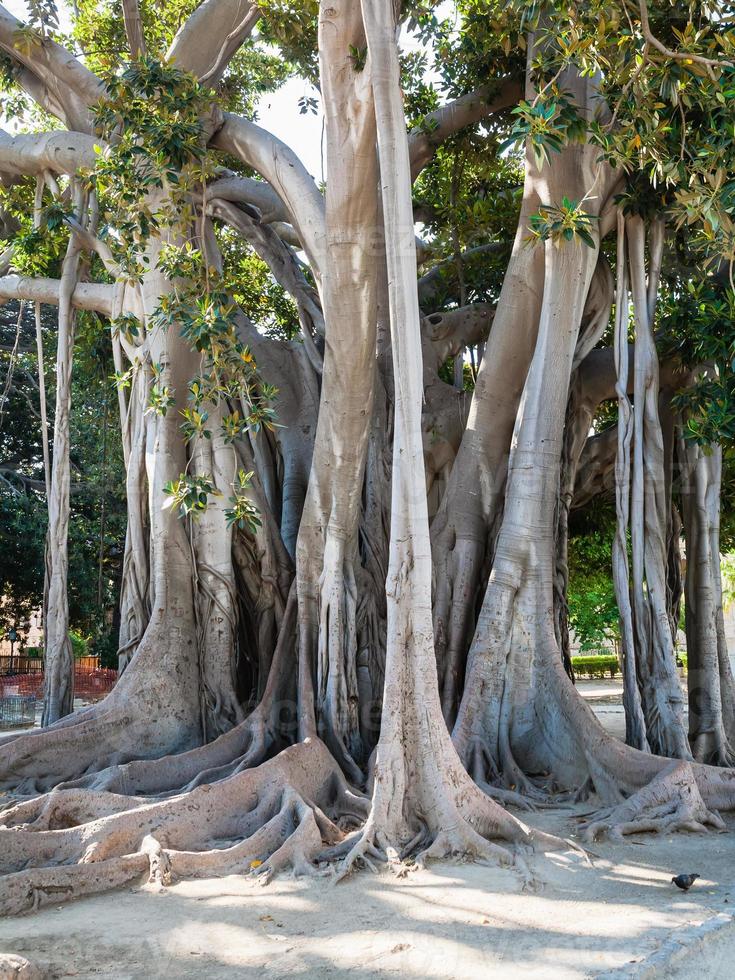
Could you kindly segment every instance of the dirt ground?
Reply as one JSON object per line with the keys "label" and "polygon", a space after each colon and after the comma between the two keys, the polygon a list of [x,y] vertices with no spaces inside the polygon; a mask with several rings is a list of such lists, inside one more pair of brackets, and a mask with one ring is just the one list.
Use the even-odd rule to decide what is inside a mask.
{"label": "dirt ground", "polygon": [[[48,971],[49,977],[161,978],[316,978],[329,977],[488,978],[668,978],[689,980],[693,969],[705,980],[731,980],[735,971],[735,814],[726,834],[634,837],[625,844],[596,843],[591,867],[572,854],[537,855],[530,862],[540,884],[534,891],[522,891],[519,875],[499,868],[446,862],[399,878],[386,871],[376,874],[364,871],[341,883],[280,877],[264,888],[250,876],[180,882],[160,893],[147,886],[110,893],[0,922],[0,953],[21,954]],[[604,726],[617,735],[625,732],[619,680],[579,683]],[[575,834],[574,816],[588,806],[529,814],[528,822],[564,837]],[[670,884],[673,873],[698,872],[702,877],[688,894]]]}
{"label": "dirt ground", "polygon": [[[596,843],[593,867],[568,854],[539,855],[530,860],[541,882],[537,890],[525,893],[515,872],[477,865],[443,863],[398,879],[389,872],[362,872],[337,885],[325,880],[281,878],[264,887],[248,876],[179,883],[159,893],[146,887],[115,892],[0,922],[0,951],[24,955],[56,977],[156,978],[321,977],[540,978],[690,976],[693,965],[706,979],[732,977],[735,952],[735,822],[731,820],[728,833],[707,836],[638,837],[623,845]],[[557,833],[573,832],[572,810],[535,813],[528,822]],[[680,892],[669,882],[673,873],[698,871],[703,877],[688,894]]]}

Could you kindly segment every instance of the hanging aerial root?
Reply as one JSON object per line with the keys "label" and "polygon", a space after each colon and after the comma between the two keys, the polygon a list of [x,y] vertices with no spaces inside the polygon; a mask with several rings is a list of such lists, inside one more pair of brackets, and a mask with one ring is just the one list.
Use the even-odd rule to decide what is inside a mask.
{"label": "hanging aerial root", "polygon": [[0,914],[13,914],[105,890],[143,877],[162,886],[177,878],[252,872],[267,879],[288,867],[300,874],[324,873],[314,862],[325,847],[337,845],[367,815],[368,801],[350,790],[332,756],[320,741],[309,739],[287,749],[259,767],[154,803],[97,791],[65,790],[49,794],[40,808],[28,800],[4,812],[0,836]]}
{"label": "hanging aerial root", "polygon": [[622,803],[596,814],[592,820],[584,822],[581,826],[585,839],[590,842],[607,835],[611,840],[622,841],[625,835],[647,832],[669,833],[681,830],[702,833],[711,828],[722,831],[726,829],[723,821],[717,812],[708,809],[700,793],[691,764],[687,762],[674,762],[659,773],[653,780]]}

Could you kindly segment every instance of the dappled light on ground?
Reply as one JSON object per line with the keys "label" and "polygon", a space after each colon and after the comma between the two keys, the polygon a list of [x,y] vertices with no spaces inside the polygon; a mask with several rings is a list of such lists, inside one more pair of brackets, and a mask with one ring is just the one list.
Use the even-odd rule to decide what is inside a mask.
{"label": "dappled light on ground", "polygon": [[[399,976],[413,978],[592,977],[650,957],[677,935],[735,907],[735,890],[727,873],[735,864],[735,834],[640,836],[624,844],[596,843],[591,865],[574,855],[558,854],[532,859],[540,886],[525,892],[513,871],[473,864],[442,863],[398,878],[388,872],[355,874],[341,884],[280,877],[264,888],[253,878],[240,876],[184,882],[160,891],[150,887],[124,890],[44,910],[33,916],[0,922],[0,951],[27,956],[61,974],[72,967],[76,977],[191,977],[224,978],[248,976],[287,977],[346,976],[364,978]],[[570,834],[570,811],[533,814],[531,822],[551,833]],[[679,893],[670,882],[673,872],[697,870],[703,877],[689,893]],[[719,932],[714,949],[735,951],[735,928]]]}

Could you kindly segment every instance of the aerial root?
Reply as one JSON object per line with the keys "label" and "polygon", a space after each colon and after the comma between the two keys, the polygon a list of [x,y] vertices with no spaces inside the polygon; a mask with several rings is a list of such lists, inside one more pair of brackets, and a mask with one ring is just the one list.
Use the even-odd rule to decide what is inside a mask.
{"label": "aerial root", "polygon": [[676,761],[662,771],[649,783],[626,800],[594,815],[593,819],[580,824],[586,841],[593,841],[605,836],[616,841],[622,841],[625,836],[642,832],[669,833],[681,830],[705,834],[710,829],[725,830],[725,824],[717,812],[708,809],[699,791],[691,763],[684,761]]}
{"label": "aerial root", "polygon": [[536,812],[539,808],[549,805],[537,800],[532,800],[514,790],[490,784],[481,779],[477,784],[485,794],[505,807],[514,807],[522,811],[529,812]]}
{"label": "aerial root", "polygon": [[512,758],[509,748],[506,752],[506,760],[511,770],[501,775],[490,752],[485,743],[478,741],[467,752],[467,769],[474,781],[485,794],[506,807],[510,806],[528,812],[534,812],[538,809],[554,805],[547,788],[539,785],[524,774]]}
{"label": "aerial root", "polygon": [[[168,799],[151,802],[99,792],[68,790],[47,794],[40,807],[27,800],[4,814],[7,825],[0,830],[0,914],[14,914],[112,888],[145,877],[160,888],[179,878],[252,873],[266,880],[289,867],[297,874],[326,874],[326,867],[316,864],[325,847],[335,847],[345,840],[345,829],[364,813],[365,801],[348,788],[338,767],[322,742],[308,738],[255,769]],[[78,824],[75,819],[92,814],[94,819]]]}

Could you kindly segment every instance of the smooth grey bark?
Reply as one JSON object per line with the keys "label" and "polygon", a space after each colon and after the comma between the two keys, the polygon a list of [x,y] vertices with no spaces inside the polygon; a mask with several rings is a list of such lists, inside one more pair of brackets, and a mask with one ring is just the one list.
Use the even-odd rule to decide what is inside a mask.
{"label": "smooth grey bark", "polygon": [[[734,805],[732,774],[637,753],[605,734],[564,673],[554,628],[554,572],[562,451],[571,464],[581,438],[563,443],[571,374],[597,333],[585,319],[599,249],[549,242],[522,255],[518,246],[482,364],[466,437],[459,446],[465,410],[460,395],[429,377],[445,341],[421,332],[417,299],[410,170],[391,7],[376,0],[364,0],[369,59],[361,72],[348,52],[365,44],[357,3],[323,6],[321,13],[330,172],[326,202],[293,153],[253,123],[228,115],[213,141],[262,173],[280,199],[312,264],[327,324],[319,431],[311,461],[318,372],[302,346],[266,342],[242,316],[237,323],[268,379],[281,386],[285,432],[236,444],[237,461],[255,471],[252,492],[263,517],[262,531],[233,535],[230,551],[216,507],[195,534],[161,507],[162,484],[193,465],[226,471],[235,460],[184,447],[176,414],[196,365],[176,326],[156,333],[145,353],[121,346],[130,363],[150,356],[179,400],[166,417],[146,416],[143,488],[151,547],[146,592],[151,614],[120,683],[109,699],[44,731],[5,742],[0,782],[30,794],[69,779],[56,795],[29,800],[1,815],[14,838],[0,857],[0,910],[23,910],[31,894],[86,893],[148,871],[162,883],[170,869],[182,875],[241,869],[257,854],[266,854],[265,874],[287,867],[307,872],[326,844],[349,856],[345,870],[360,857],[423,849],[425,857],[457,852],[509,861],[518,857],[488,840],[559,845],[531,832],[488,797],[519,802],[511,790],[488,784],[501,771],[506,782],[534,794],[531,772],[568,787],[590,782],[615,808],[603,823],[616,830],[652,817],[652,826],[719,825],[708,809]],[[474,602],[493,560],[453,740],[481,786],[470,780],[441,720],[431,617],[431,582],[424,446],[431,415],[441,423],[446,454],[462,493],[451,504],[468,546],[480,549],[464,578],[449,561],[453,594],[441,600],[442,616],[457,615],[449,643],[461,669],[475,618]],[[573,146],[530,176],[524,221],[539,204],[588,193],[602,233],[609,228],[616,182],[590,146]],[[364,708],[385,673],[381,729],[369,819],[358,838],[345,836],[337,822],[363,822],[368,801],[350,791],[317,726],[346,770],[362,779],[351,750],[367,755],[374,743]],[[300,521],[301,501],[285,473],[300,442],[299,461],[288,477],[302,489],[311,466],[295,584],[283,532]],[[138,302],[144,321],[172,285],[155,273],[146,275]],[[210,65],[230,36],[215,32],[198,51],[188,27],[182,49]],[[231,702],[253,712],[208,744],[202,739],[235,719],[223,705],[245,674],[250,687]],[[584,112],[597,105],[594,80],[570,75]],[[204,188],[200,198],[206,246],[213,238]],[[388,366],[385,294],[389,297],[393,364]],[[377,211],[376,128],[384,214]],[[62,866],[47,866],[48,831]],[[376,227],[386,228],[385,247],[369,248]],[[276,264],[277,242],[264,235],[258,239]],[[297,699],[299,707],[283,723],[278,710]],[[389,586],[383,600],[372,598],[386,571]],[[672,818],[656,822],[655,807],[670,806]],[[218,617],[210,644],[200,625]],[[202,5],[210,10],[236,9],[226,0]],[[451,714],[462,687],[452,677]],[[392,463],[390,508],[386,504],[388,462]],[[238,646],[238,669],[232,674],[231,648]],[[212,839],[238,843],[211,851]],[[245,227],[239,216],[224,208],[226,219]],[[159,797],[141,807],[137,792]],[[456,547],[450,528],[445,555]],[[445,421],[454,407],[459,423]],[[461,350],[461,331],[450,348]]]}
{"label": "smooth grey bark", "polygon": [[626,743],[636,748],[649,751],[638,680],[630,587],[630,572],[628,556],[628,534],[630,515],[631,443],[633,435],[632,409],[627,389],[629,372],[628,363],[628,336],[629,314],[628,274],[624,215],[618,216],[617,261],[617,286],[614,348],[617,380],[616,387],[618,398],[617,449],[615,464],[616,529],[613,543],[612,568],[619,613],[624,689],[623,693],[626,722]]}
{"label": "smooth grey bark", "polygon": [[[46,547],[47,581],[44,623],[44,691],[42,725],[47,726],[72,712],[74,697],[74,659],[69,632],[68,577],[68,540],[70,477],[70,430],[71,382],[76,314],[72,303],[80,262],[80,245],[76,236],[72,234],[63,260],[59,290],[59,305],[56,368],[56,389],[53,448],[50,487],[48,498],[48,527]],[[73,195],[80,212],[86,201],[78,191]]]}
{"label": "smooth grey bark", "polygon": [[347,1],[321,5],[319,21],[321,80],[325,111],[327,165],[331,175],[326,192],[326,258],[321,285],[326,324],[323,383],[309,484],[295,551],[299,614],[299,655],[302,697],[309,701],[313,675],[316,693],[314,722],[307,721],[312,710],[304,704],[301,711],[302,736],[313,723],[351,777],[359,781],[361,776],[355,760],[362,760],[358,685],[356,620],[360,505],[374,395],[376,335],[375,250],[378,173],[375,145],[375,125],[369,67],[358,71],[349,50],[364,47],[364,32],[358,4]]}
{"label": "smooth grey bark", "polygon": [[567,673],[573,677],[569,639],[567,594],[569,578],[568,563],[568,527],[579,461],[588,437],[595,410],[599,402],[580,381],[578,368],[601,337],[608,325],[613,298],[613,279],[607,260],[600,254],[589,289],[574,356],[564,430],[558,498],[558,507],[555,549],[556,554],[554,588],[555,628],[556,638]]}
{"label": "smooth grey bark", "polygon": [[680,465],[682,510],[686,541],[685,606],[688,667],[689,738],[693,754],[698,760],[722,766],[733,766],[735,758],[732,742],[735,732],[735,692],[724,627],[720,566],[719,533],[719,507],[722,464],[722,447],[714,446],[708,452],[698,445],[680,438],[678,448]]}
{"label": "smooth grey bark", "polygon": [[631,216],[626,219],[631,292],[635,323],[633,438],[631,497],[632,595],[636,649],[636,664],[649,746],[656,753],[678,758],[691,759],[684,720],[684,699],[676,668],[674,648],[666,600],[666,517],[667,513],[664,445],[659,412],[659,375],[653,328],[653,323],[664,234],[663,221],[655,218],[651,226],[649,241],[649,275],[645,276],[645,227],[642,218]]}
{"label": "smooth grey bark", "polygon": [[[517,412],[505,488],[504,509],[491,572],[469,652],[464,693],[452,736],[464,762],[478,778],[491,779],[501,774],[506,784],[534,791],[522,771],[553,771],[562,781],[571,775],[563,759],[570,750],[557,723],[558,713],[542,692],[550,655],[557,657],[559,669],[564,672],[556,640],[553,609],[554,550],[561,455],[569,385],[586,300],[599,249],[549,241],[535,249],[544,276],[538,325],[538,337]],[[592,146],[568,147],[543,175],[543,199],[554,201],[574,188],[573,198],[580,199],[594,186],[596,198],[588,200],[591,212],[600,215],[615,187],[615,176],[600,162]],[[566,80],[583,112],[596,102],[594,79],[581,80],[570,73]],[[493,330],[483,364],[489,362]],[[497,326],[501,306],[494,317]]]}
{"label": "smooth grey bark", "polygon": [[385,688],[380,739],[377,747],[371,808],[364,830],[348,852],[343,873],[357,860],[381,851],[392,858],[421,846],[421,860],[453,853],[479,855],[510,863],[521,859],[487,838],[500,837],[513,843],[531,843],[535,835],[481,792],[463,769],[443,722],[435,666],[431,604],[431,555],[425,487],[421,425],[422,384],[420,318],[415,286],[415,256],[412,231],[409,157],[399,85],[399,69],[392,7],[377,0],[362,0],[374,95],[386,240],[395,394],[390,551],[387,586],[387,627]]}

